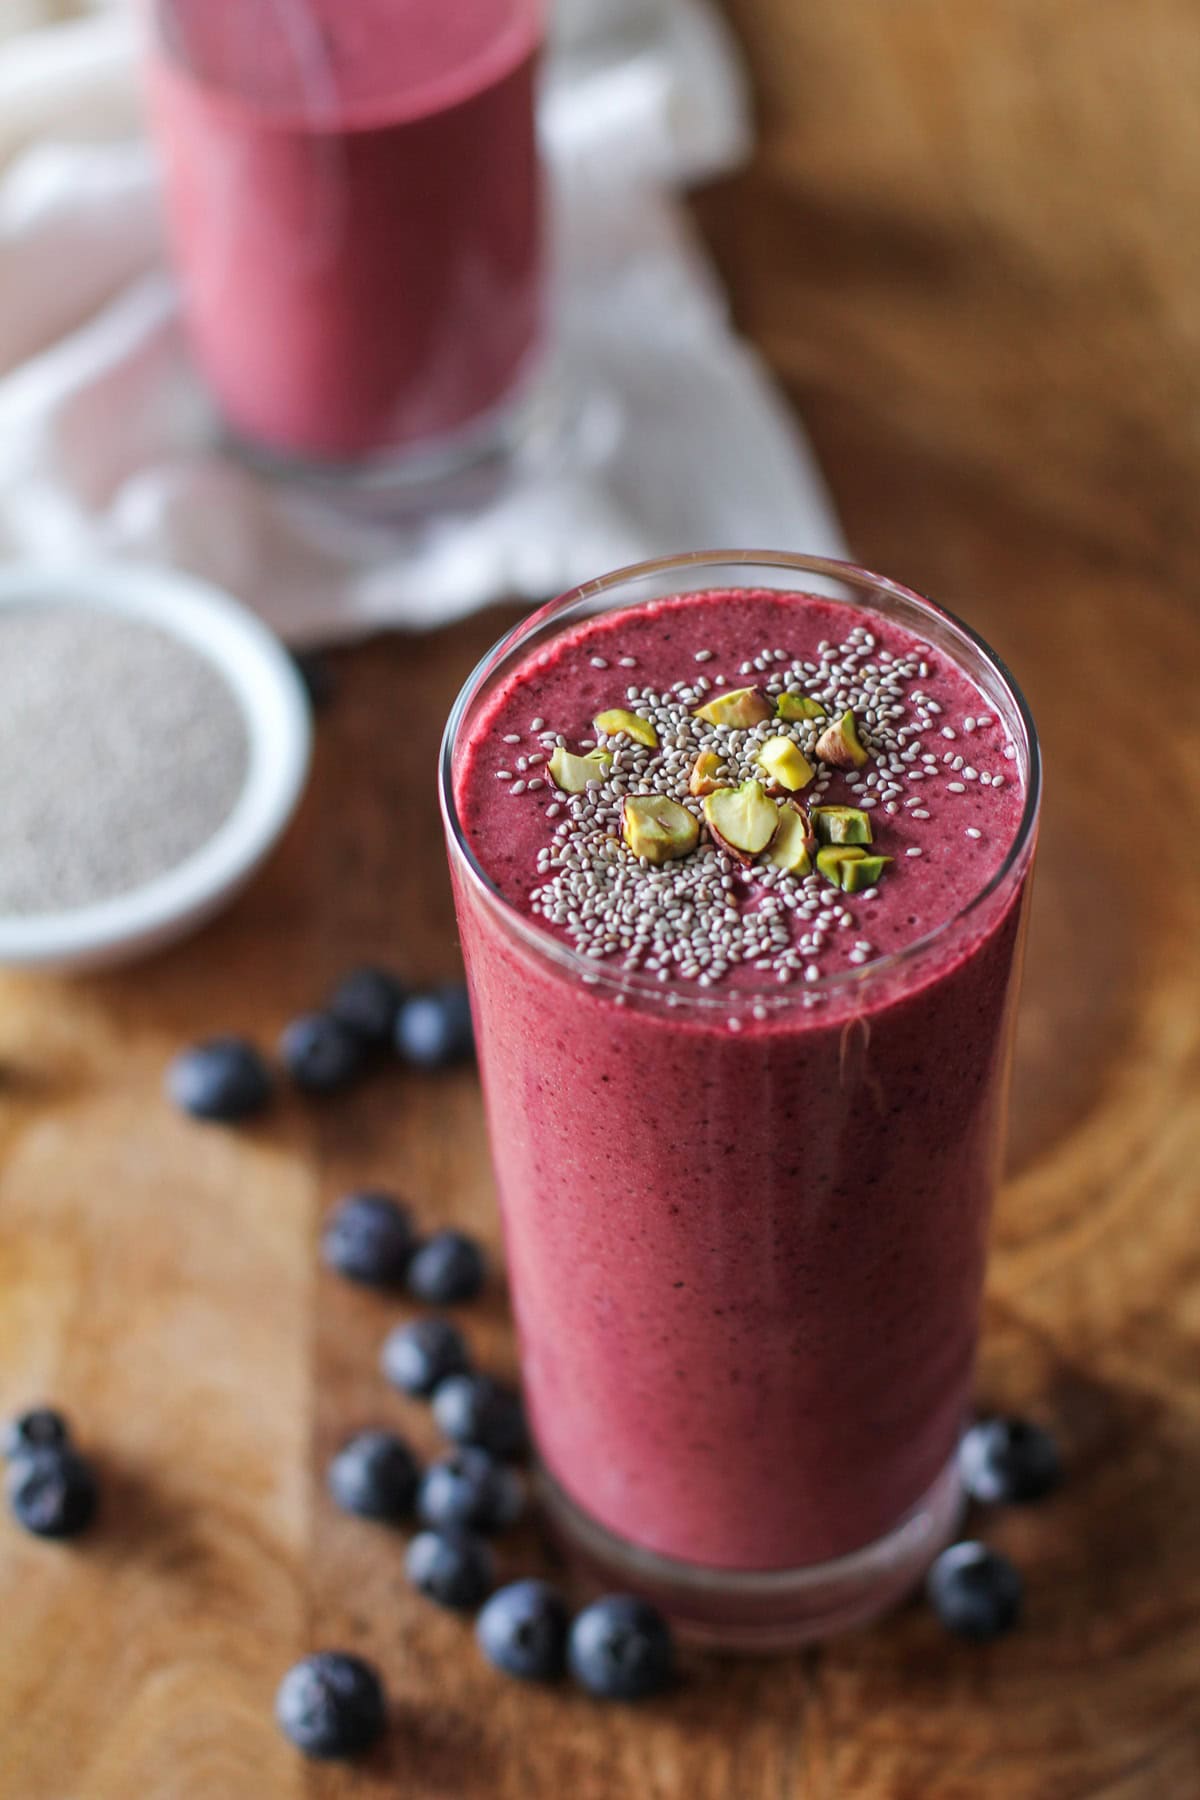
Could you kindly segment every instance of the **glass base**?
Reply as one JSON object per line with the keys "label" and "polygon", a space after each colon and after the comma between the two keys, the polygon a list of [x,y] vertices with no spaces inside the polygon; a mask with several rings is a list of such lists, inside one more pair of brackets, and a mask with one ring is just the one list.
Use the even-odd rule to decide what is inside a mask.
{"label": "glass base", "polygon": [[303,497],[325,503],[334,512],[366,520],[404,524],[442,513],[474,511],[498,494],[527,460],[543,460],[565,427],[565,388],[556,361],[541,359],[535,374],[522,382],[502,402],[464,428],[441,439],[343,461],[308,458],[258,444],[227,428],[226,441],[231,452],[258,472],[294,487]]}
{"label": "glass base", "polygon": [[919,1584],[936,1556],[955,1538],[965,1505],[955,1457],[922,1499],[887,1536],[849,1556],[794,1570],[733,1571],[688,1564],[640,1548],[609,1532],[582,1511],[540,1463],[535,1472],[537,1491],[550,1528],[572,1558],[610,1591],[632,1591],[652,1602],[670,1619],[680,1639],[722,1649],[749,1652],[783,1651],[818,1641],[864,1623],[897,1605]]}

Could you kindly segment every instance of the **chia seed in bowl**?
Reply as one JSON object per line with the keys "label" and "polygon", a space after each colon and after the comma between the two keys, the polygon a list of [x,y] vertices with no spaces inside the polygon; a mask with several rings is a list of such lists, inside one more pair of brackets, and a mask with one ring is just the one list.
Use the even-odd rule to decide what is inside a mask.
{"label": "chia seed in bowl", "polygon": [[207,657],[151,623],[78,604],[42,606],[30,603],[0,614],[0,914],[21,917],[71,911],[130,892],[194,855],[229,817],[246,782],[250,742],[241,708],[227,681]]}
{"label": "chia seed in bowl", "polygon": [[311,734],[309,705],[293,660],[254,615],[218,590],[174,570],[115,564],[86,567],[30,562],[0,568],[0,965],[68,970],[122,962],[164,945],[200,924],[235,894],[266,855],[293,814],[307,775]]}

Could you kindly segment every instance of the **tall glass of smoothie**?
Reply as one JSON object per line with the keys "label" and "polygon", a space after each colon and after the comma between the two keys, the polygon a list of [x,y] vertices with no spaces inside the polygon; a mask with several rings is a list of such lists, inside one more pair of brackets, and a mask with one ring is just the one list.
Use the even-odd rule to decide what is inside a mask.
{"label": "tall glass of smoothie", "polygon": [[539,360],[542,336],[542,219],[534,115],[535,72],[543,31],[543,0],[146,0],[150,15],[149,89],[152,119],[164,160],[169,225],[195,357],[235,439],[271,462],[321,470],[421,475],[470,465],[492,454],[518,430]]}
{"label": "tall glass of smoothie", "polygon": [[587,585],[535,614],[496,647],[468,681],[447,727],[440,781],[540,1483],[552,1523],[605,1580],[648,1594],[693,1633],[732,1645],[794,1644],[869,1617],[911,1589],[955,1529],[961,1507],[955,1449],[970,1409],[988,1229],[1002,1149],[1012,1025],[1041,787],[1037,741],[1024,701],[1000,662],[963,623],[900,585],[844,564],[784,555],[719,554],[645,565]]}

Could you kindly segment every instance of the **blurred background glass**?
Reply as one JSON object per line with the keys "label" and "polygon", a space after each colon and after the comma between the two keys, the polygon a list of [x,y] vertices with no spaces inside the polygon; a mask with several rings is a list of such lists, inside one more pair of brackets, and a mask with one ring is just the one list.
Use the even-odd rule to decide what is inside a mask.
{"label": "blurred background glass", "polygon": [[541,339],[543,235],[533,109],[543,19],[541,0],[152,0],[147,63],[152,120],[165,167],[170,236],[195,356],[233,434],[249,446],[285,459],[338,464],[387,453],[474,453],[533,369]]}

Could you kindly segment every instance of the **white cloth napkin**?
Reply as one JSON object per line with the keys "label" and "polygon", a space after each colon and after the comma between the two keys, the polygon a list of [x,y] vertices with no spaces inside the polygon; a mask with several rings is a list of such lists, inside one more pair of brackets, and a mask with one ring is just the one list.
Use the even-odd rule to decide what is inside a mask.
{"label": "white cloth napkin", "polygon": [[683,185],[737,164],[750,143],[745,93],[735,50],[706,0],[560,0],[542,110],[542,132],[554,178],[561,427],[519,462],[503,488],[471,511],[398,526],[337,515],[298,487],[254,472],[223,450],[182,341],[175,288],[162,258],[155,161],[141,131],[134,21],[122,1],[95,0],[91,15],[29,31],[38,18],[72,9],[43,0],[0,0],[0,555],[119,555],[174,563],[228,587],[295,644],[345,638],[384,626],[431,627],[502,596],[539,600],[622,563],[678,550],[740,546],[845,554],[840,531],[811,453],[757,357],[734,333],[713,271],[673,195]]}

